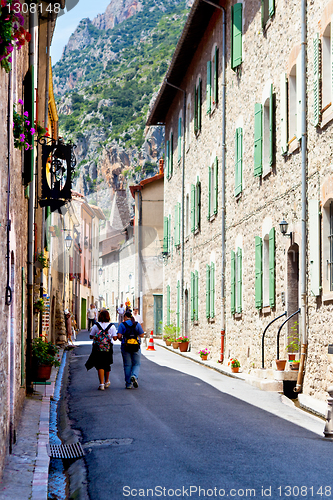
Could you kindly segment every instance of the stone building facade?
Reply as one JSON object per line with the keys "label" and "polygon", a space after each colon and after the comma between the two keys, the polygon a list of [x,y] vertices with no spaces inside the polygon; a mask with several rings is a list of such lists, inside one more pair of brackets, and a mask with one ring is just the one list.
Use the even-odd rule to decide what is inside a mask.
{"label": "stone building facade", "polygon": [[[332,130],[332,79],[330,70],[332,59],[331,21],[333,10],[332,1],[306,2],[306,67],[302,66],[302,2],[244,0],[239,2],[217,1],[208,3],[195,0],[165,79],[148,118],[148,125],[165,124],[165,145],[166,177],[164,187],[164,205],[166,257],[164,271],[164,323],[178,324],[191,339],[192,349],[209,348],[212,358],[227,363],[230,357],[238,357],[244,371],[252,373],[262,366],[262,340],[264,331],[269,322],[286,312],[286,318],[303,306],[302,314],[297,314],[282,328],[279,346],[280,358],[286,357],[290,339],[307,340],[308,347],[303,384],[303,394],[326,400],[326,390],[333,380],[333,369],[327,344],[332,343],[331,322],[333,283],[332,245],[333,209],[331,144]],[[267,332],[264,341],[265,367],[275,367],[277,352],[277,330],[285,318],[281,318]],[[289,224],[286,236],[280,232],[280,222],[284,219]],[[304,269],[306,302],[302,302],[302,279]],[[306,108],[306,129],[301,127]],[[302,81],[305,85],[306,103],[302,93]],[[302,152],[307,140],[306,157]]]}

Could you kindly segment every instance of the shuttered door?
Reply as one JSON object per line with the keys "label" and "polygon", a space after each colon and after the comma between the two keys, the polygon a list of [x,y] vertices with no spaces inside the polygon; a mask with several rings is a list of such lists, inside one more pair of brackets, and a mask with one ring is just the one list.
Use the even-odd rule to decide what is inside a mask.
{"label": "shuttered door", "polygon": [[230,292],[231,296],[231,314],[234,314],[236,309],[235,307],[236,301],[235,293],[236,289],[235,284],[235,252],[233,251],[231,251],[231,288]]}
{"label": "shuttered door", "polygon": [[237,252],[237,303],[237,313],[241,313],[242,311],[242,249],[238,247]]}
{"label": "shuttered door", "polygon": [[194,306],[195,288],[195,276],[193,272],[191,272],[191,309],[191,319],[193,322],[194,318]]}
{"label": "shuttered door", "polygon": [[215,265],[212,261],[210,268],[210,317],[213,318],[215,317]]}
{"label": "shuttered door", "polygon": [[206,318],[209,319],[210,315],[210,267],[207,263],[206,265]]}
{"label": "shuttered door", "polygon": [[198,321],[198,310],[199,300],[198,283],[199,285],[198,271],[195,271],[195,299],[194,303],[195,307],[195,320]]}

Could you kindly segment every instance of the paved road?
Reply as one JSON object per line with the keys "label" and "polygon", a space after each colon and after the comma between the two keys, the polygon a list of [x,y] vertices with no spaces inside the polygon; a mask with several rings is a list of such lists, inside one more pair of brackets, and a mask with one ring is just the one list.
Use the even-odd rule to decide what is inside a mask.
{"label": "paved road", "polygon": [[[85,372],[84,364],[90,351],[88,344],[76,348],[70,364],[69,407],[73,427],[81,432],[82,443],[86,445],[86,460],[90,500],[115,500],[127,498],[272,498],[333,498],[333,444],[320,436],[324,424],[318,419],[282,403],[279,395],[264,393],[239,380],[232,379],[208,369],[158,347],[156,351],[142,357],[142,361],[139,390],[125,390],[119,343],[115,348],[114,363],[111,374],[111,387],[103,392],[97,390],[98,384],[96,371]],[[78,343],[88,339],[83,332],[78,337]],[[284,418],[276,415],[280,411]]]}

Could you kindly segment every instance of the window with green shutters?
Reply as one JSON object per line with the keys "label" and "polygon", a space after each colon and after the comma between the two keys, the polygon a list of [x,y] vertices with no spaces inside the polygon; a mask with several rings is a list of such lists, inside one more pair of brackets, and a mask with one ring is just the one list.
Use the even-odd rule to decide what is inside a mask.
{"label": "window with green shutters", "polygon": [[275,228],[271,228],[269,235],[266,235],[264,240],[258,236],[255,237],[255,306],[258,310],[266,306],[275,307]]}
{"label": "window with green shutters", "polygon": [[198,85],[195,86],[194,97],[194,133],[197,134],[201,131],[202,117],[202,82],[200,78],[198,82]]}
{"label": "window with green shutters", "polygon": [[211,107],[212,87],[211,83],[212,71],[212,64],[210,60],[207,63],[207,74],[206,93],[206,98],[207,114],[210,114],[211,112]]}
{"label": "window with green shutters", "polygon": [[275,305],[275,229],[274,227],[270,230],[269,235],[269,301],[270,307],[274,307]]}
{"label": "window with green shutters", "polygon": [[314,74],[314,101],[313,105],[314,117],[314,126],[319,125],[321,106],[320,108],[320,59],[319,61],[320,53],[320,40],[318,32],[313,40],[314,56],[313,66]]}
{"label": "window with green shutters", "polygon": [[212,106],[216,106],[218,102],[218,53],[219,55],[218,47],[215,47],[214,55],[212,63]]}
{"label": "window with green shutters", "polygon": [[181,205],[179,201],[175,206],[175,210],[174,227],[174,242],[175,246],[179,246],[180,245],[181,225]]}
{"label": "window with green shutters", "polygon": [[194,313],[195,315],[194,306],[195,286],[195,276],[194,272],[191,272],[191,290],[190,305],[191,321],[194,321]]}
{"label": "window with green shutters", "polygon": [[208,173],[208,210],[207,219],[209,220],[212,216],[217,214],[218,208],[218,159],[216,156],[213,163],[209,168]]}
{"label": "window with green shutters", "polygon": [[168,216],[164,216],[164,224],[163,243],[163,253],[166,254],[169,252],[169,218]]}
{"label": "window with green shutters", "polygon": [[231,314],[234,314],[236,311],[236,264],[235,253],[232,249],[231,254],[231,276],[230,280],[231,286],[230,292],[231,296]]}
{"label": "window with green shutters", "polygon": [[179,329],[180,327],[180,282],[178,279],[177,284],[177,302],[176,319],[176,325]]}
{"label": "window with green shutters", "polygon": [[171,320],[170,313],[171,313],[170,308],[170,302],[171,296],[170,289],[170,285],[167,285],[167,318],[167,323],[165,324],[169,325],[171,324]]}
{"label": "window with green shutters", "polygon": [[257,309],[261,309],[263,302],[263,277],[262,254],[262,238],[256,235],[255,240],[255,305]]}
{"label": "window with green shutters", "polygon": [[262,110],[262,106],[259,102],[255,104],[254,120],[254,176],[262,176],[262,148],[263,138],[262,123],[263,119]]}
{"label": "window with green shutters", "polygon": [[242,191],[242,175],[243,153],[243,132],[242,128],[237,128],[235,135],[235,196],[238,196]]}
{"label": "window with green shutters", "polygon": [[236,285],[236,312],[241,314],[242,310],[242,249],[238,247],[237,251],[236,272],[236,276],[237,280]]}
{"label": "window with green shutters", "polygon": [[261,0],[261,12],[262,28],[264,29],[268,20],[273,17],[275,10],[275,1],[273,0]]}
{"label": "window with green shutters", "polygon": [[231,32],[231,64],[232,70],[239,66],[242,62],[242,3],[236,3],[232,8],[231,15],[232,19]]}
{"label": "window with green shutters", "polygon": [[210,317],[210,268],[209,264],[206,264],[206,318],[209,319]]}
{"label": "window with green shutters", "polygon": [[201,206],[201,184],[198,177],[195,186],[193,183],[191,186],[191,232],[194,233],[200,229]]}
{"label": "window with green shutters", "polygon": [[288,87],[287,76],[285,72],[280,75],[280,118],[281,140],[281,154],[284,155],[288,152]]}
{"label": "window with green shutters", "polygon": [[180,162],[182,155],[182,117],[180,116],[178,120],[178,162]]}
{"label": "window with green shutters", "polygon": [[269,90],[269,94],[265,100],[263,105],[259,103],[255,103],[254,122],[254,175],[257,176],[266,175],[270,172],[274,159],[274,111],[273,90],[273,86],[271,83]]}
{"label": "window with green shutters", "polygon": [[206,264],[206,315],[207,319],[212,319],[215,315],[215,265],[212,261],[211,264]]}
{"label": "window with green shutters", "polygon": [[170,164],[169,166],[170,160],[170,142],[168,139],[166,142],[166,146],[165,163],[165,171],[167,179],[170,179]]}
{"label": "window with green shutters", "polygon": [[199,282],[198,271],[193,271],[195,272],[191,272],[191,320],[194,321],[198,321],[198,309],[199,303],[198,284]]}
{"label": "window with green shutters", "polygon": [[231,290],[230,288],[231,296],[231,314],[240,313],[242,312],[242,249],[238,247],[236,252],[231,250]]}

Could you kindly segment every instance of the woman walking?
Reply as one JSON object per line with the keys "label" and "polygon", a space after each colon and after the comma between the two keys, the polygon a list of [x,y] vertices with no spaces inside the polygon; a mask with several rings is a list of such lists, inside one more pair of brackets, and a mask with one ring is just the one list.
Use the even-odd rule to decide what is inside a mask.
{"label": "woman walking", "polygon": [[118,339],[121,340],[121,350],[123,361],[126,389],[138,388],[138,379],[141,361],[141,352],[140,348],[141,342],[140,338],[144,336],[144,332],[140,324],[136,322],[132,314],[132,310],[127,310],[124,315],[124,322],[119,325],[118,330]]}
{"label": "woman walking", "polygon": [[117,332],[115,326],[110,321],[110,316],[108,310],[102,309],[99,314],[98,321],[91,329],[90,336],[93,340],[93,345],[91,354],[85,366],[88,370],[95,366],[98,373],[99,381],[100,383],[98,389],[103,390],[111,385],[109,379],[111,369],[111,365],[113,362],[113,341],[117,339]]}

